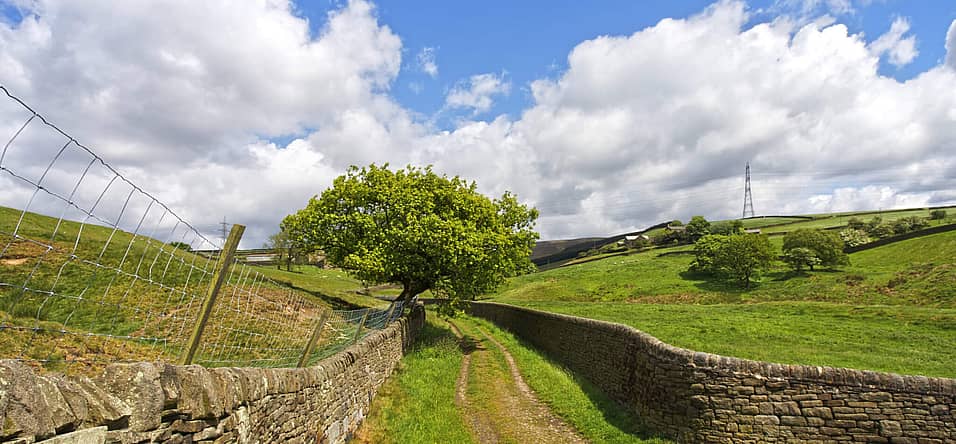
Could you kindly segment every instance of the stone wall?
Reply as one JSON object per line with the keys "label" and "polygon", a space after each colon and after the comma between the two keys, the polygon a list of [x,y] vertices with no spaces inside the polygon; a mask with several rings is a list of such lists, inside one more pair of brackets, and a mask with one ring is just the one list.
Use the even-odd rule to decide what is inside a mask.
{"label": "stone wall", "polygon": [[312,367],[299,369],[231,368],[204,368],[200,366],[180,366],[158,363],[114,364],[96,378],[38,375],[29,367],[15,361],[0,361],[0,442],[29,443],[46,440],[51,443],[228,442],[253,443],[290,442],[344,442],[362,420],[378,388],[392,372],[404,352],[420,331],[424,322],[424,309],[416,305],[409,315],[383,330],[372,333],[360,342]]}
{"label": "stone wall", "polygon": [[933,443],[956,442],[956,379],[933,378],[835,368],[775,364],[713,355],[670,346],[645,333],[623,325],[491,303],[472,303],[470,312],[509,330],[596,385],[611,397],[636,413],[653,431],[682,442],[832,442]]}

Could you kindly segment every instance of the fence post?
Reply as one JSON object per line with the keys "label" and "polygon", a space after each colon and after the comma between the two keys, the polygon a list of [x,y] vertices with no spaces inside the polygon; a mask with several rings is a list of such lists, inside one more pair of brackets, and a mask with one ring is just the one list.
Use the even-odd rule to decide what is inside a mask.
{"label": "fence post", "polygon": [[322,314],[314,330],[298,363],[297,367],[301,368],[306,366],[311,355],[324,327],[328,320],[332,312],[330,309]]}
{"label": "fence post", "polygon": [[366,309],[366,310],[358,326],[354,337],[352,343],[356,343],[359,339],[364,325],[365,325],[371,309]]}
{"label": "fence post", "polygon": [[232,225],[231,230],[218,260],[198,318],[184,354],[181,359],[181,365],[191,365],[203,332],[222,284],[226,276],[245,228],[243,225]]}
{"label": "fence post", "polygon": [[383,326],[383,328],[388,325],[391,321],[395,310],[399,303],[400,302],[397,302],[393,301],[389,310]]}

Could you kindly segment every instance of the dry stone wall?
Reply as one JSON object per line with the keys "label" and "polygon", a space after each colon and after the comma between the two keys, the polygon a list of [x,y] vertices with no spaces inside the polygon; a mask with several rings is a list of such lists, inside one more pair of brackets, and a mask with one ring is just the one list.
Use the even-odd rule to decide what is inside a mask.
{"label": "dry stone wall", "polygon": [[121,364],[111,365],[97,378],[38,375],[30,368],[16,361],[0,361],[0,443],[132,443],[149,442],[178,443],[266,443],[279,442],[302,443],[340,443],[345,441],[361,422],[378,388],[391,373],[407,348],[422,329],[425,311],[417,305],[409,315],[312,367],[300,369],[230,368],[209,368],[152,363]]}
{"label": "dry stone wall", "polygon": [[469,313],[489,320],[509,330],[596,385],[611,397],[636,413],[653,431],[682,442],[854,442],[936,444],[956,442],[956,379],[909,376],[849,369],[775,364],[720,356],[673,347],[647,334],[623,325],[492,303],[472,303]]}

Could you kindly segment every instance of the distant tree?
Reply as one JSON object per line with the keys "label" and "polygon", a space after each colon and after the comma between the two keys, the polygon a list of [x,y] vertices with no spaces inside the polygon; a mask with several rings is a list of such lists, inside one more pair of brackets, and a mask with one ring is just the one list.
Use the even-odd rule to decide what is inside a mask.
{"label": "distant tree", "polygon": [[943,209],[935,209],[930,212],[930,219],[933,220],[941,220],[946,219],[947,215],[947,211]]}
{"label": "distant tree", "polygon": [[795,271],[798,272],[802,271],[805,266],[812,270],[814,265],[820,264],[821,260],[816,255],[813,251],[807,248],[797,247],[784,252],[783,260]]}
{"label": "distant tree", "polygon": [[677,219],[673,220],[668,223],[668,226],[673,226],[675,227],[684,226],[683,222]]}
{"label": "distant tree", "polygon": [[270,236],[269,237],[265,247],[273,250],[276,257],[276,265],[279,270],[284,263],[288,271],[292,271],[292,266],[297,258],[299,252],[290,235],[289,231],[285,229],[280,229],[280,231]]}
{"label": "distant tree", "polygon": [[877,225],[868,225],[866,230],[869,235],[876,238],[881,238],[893,235],[894,231],[893,227],[889,224],[885,223],[881,223]]}
{"label": "distant tree", "polygon": [[702,237],[710,233],[710,229],[711,223],[702,216],[693,216],[686,226],[685,232],[689,241],[695,242]]}
{"label": "distant tree", "polygon": [[713,275],[719,275],[723,272],[718,265],[718,257],[730,237],[729,235],[722,235],[712,234],[710,235],[705,235],[695,242],[694,247],[695,259],[691,265],[690,270],[694,272],[705,273]]}
{"label": "distant tree", "polygon": [[840,231],[839,236],[846,246],[850,247],[854,247],[871,242],[871,240],[867,232],[861,229],[854,229],[848,228]]}
{"label": "distant tree", "polygon": [[705,272],[717,277],[725,277],[737,280],[744,288],[749,288],[751,280],[770,267],[775,259],[773,249],[766,235],[737,234],[733,235],[705,235],[695,243],[695,252],[696,258],[691,267],[691,271]]}
{"label": "distant tree", "polygon": [[732,221],[719,222],[711,225],[710,229],[710,233],[715,234],[719,234],[726,235],[742,233],[743,231],[743,222],[739,220],[730,220]]}
{"label": "distant tree", "polygon": [[[845,244],[838,234],[815,229],[800,229],[788,233],[784,236],[783,247],[783,251],[786,256],[794,248],[804,248],[810,250],[815,257],[819,259],[819,264],[825,266],[830,267],[849,264],[849,258],[843,250]],[[813,270],[815,264],[808,263],[810,270]]]}
{"label": "distant tree", "polygon": [[727,275],[735,279],[745,288],[749,288],[752,279],[759,276],[762,272],[770,267],[775,259],[774,251],[766,235],[744,234],[729,236],[728,240],[721,250],[717,257],[717,266],[726,271]]}
{"label": "distant tree", "polygon": [[848,225],[847,223],[848,228],[855,230],[865,230],[866,224],[864,221],[857,217],[853,217],[848,220]]}
{"label": "distant tree", "polygon": [[170,242],[169,245],[181,250],[188,251],[186,252],[192,251],[190,244],[183,242],[177,241],[173,241],[175,242]]}
{"label": "distant tree", "polygon": [[892,226],[894,234],[902,234],[923,229],[929,226],[928,221],[918,216],[911,216],[907,217],[901,218],[893,222]]}
{"label": "distant tree", "polygon": [[495,287],[506,277],[533,270],[529,255],[539,235],[532,229],[539,212],[520,203],[514,195],[507,193],[494,200],[478,192],[476,184],[460,178],[436,174],[431,168],[408,167],[396,170],[374,164],[363,168],[351,167],[346,174],[335,179],[331,187],[309,201],[307,206],[282,221],[295,241],[309,248],[322,248],[328,262],[344,269],[358,279],[372,283],[395,283],[402,286],[402,293],[395,299],[406,304],[419,293],[430,290],[454,301],[469,300]]}

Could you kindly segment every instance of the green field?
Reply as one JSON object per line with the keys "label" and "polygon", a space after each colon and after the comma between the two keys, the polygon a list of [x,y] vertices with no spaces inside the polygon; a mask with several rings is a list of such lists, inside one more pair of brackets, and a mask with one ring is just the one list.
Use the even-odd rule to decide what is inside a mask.
{"label": "green field", "polygon": [[[786,363],[851,367],[909,374],[956,377],[956,308],[956,231],[907,240],[849,255],[852,264],[838,269],[795,274],[779,264],[747,291],[734,284],[687,272],[694,255],[659,255],[666,250],[653,250],[574,265],[513,278],[487,298],[500,302],[623,323],[647,332],[671,344],[696,350],[740,357]],[[774,242],[779,249],[780,237]]]}
{"label": "green field", "polygon": [[[23,358],[29,363],[61,371],[91,373],[111,361],[177,360],[198,316],[200,304],[208,288],[214,261],[146,237],[102,226],[66,221],[30,213],[23,215],[17,210],[0,207],[0,327],[0,358]],[[271,332],[273,345],[288,339],[292,348],[310,334],[319,309],[385,305],[382,301],[359,294],[364,285],[340,272],[304,267],[291,273],[262,268],[263,275],[277,279],[275,284],[254,278],[250,268],[231,267],[239,272],[230,273],[220,293],[229,297],[242,297],[242,321],[234,310],[214,309],[203,337],[206,344],[217,344],[201,350],[197,360],[214,366],[243,361],[251,365],[267,365],[275,357],[229,347],[230,342],[238,341],[233,325],[241,321],[243,333],[255,338]],[[278,321],[286,324],[280,335],[274,330]],[[289,303],[300,307],[293,314],[286,311]],[[307,290],[291,295],[288,286]],[[17,237],[11,236],[18,224]]]}

